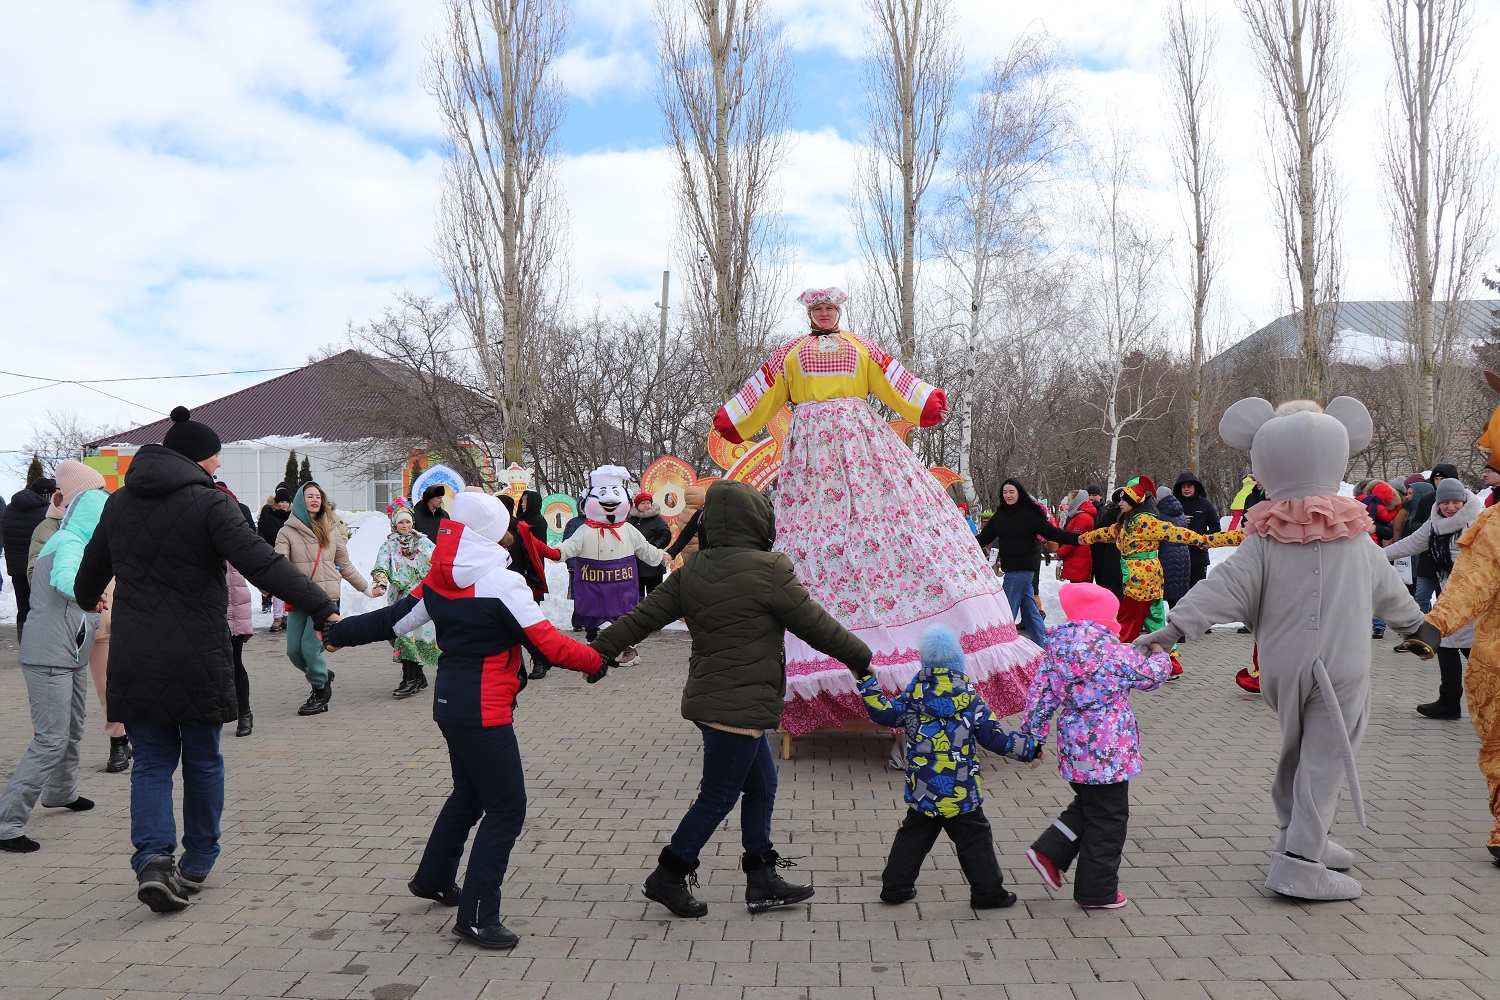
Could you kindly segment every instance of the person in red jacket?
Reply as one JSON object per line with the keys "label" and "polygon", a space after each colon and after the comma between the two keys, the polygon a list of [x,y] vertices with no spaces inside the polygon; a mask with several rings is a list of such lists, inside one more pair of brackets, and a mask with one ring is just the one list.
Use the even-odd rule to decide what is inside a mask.
{"label": "person in red jacket", "polygon": [[[520,940],[500,922],[501,884],[525,818],[526,800],[522,763],[512,721],[517,695],[526,682],[521,650],[528,647],[552,664],[588,674],[591,682],[604,675],[606,663],[594,649],[563,636],[542,616],[523,577],[506,567],[510,557],[501,544],[511,520],[498,499],[481,493],[463,492],[452,499],[451,519],[441,522],[429,572],[421,584],[399,603],[340,622],[343,627],[324,630],[328,649],[390,640],[430,621],[435,624],[440,652],[432,711],[449,749],[454,786],[436,821],[415,877],[407,885],[413,895],[459,908],[453,933],[483,948],[510,949]],[[469,832],[478,823],[462,891],[455,882]]]}
{"label": "person in red jacket", "polygon": [[[1370,534],[1375,543],[1384,547],[1395,537],[1393,523],[1400,509],[1401,505],[1393,488],[1386,482],[1376,480],[1371,482],[1368,491],[1357,497],[1368,508],[1375,530]],[[1372,620],[1372,638],[1378,640],[1384,638],[1386,627],[1385,620],[1377,618]]]}
{"label": "person in red jacket", "polygon": [[[1093,567],[1092,552],[1090,546],[1062,544],[1057,551],[1062,563],[1059,577],[1066,582],[1091,583],[1093,578]],[[1081,497],[1082,502],[1072,508],[1064,529],[1079,535],[1093,529],[1098,509],[1086,494]]]}

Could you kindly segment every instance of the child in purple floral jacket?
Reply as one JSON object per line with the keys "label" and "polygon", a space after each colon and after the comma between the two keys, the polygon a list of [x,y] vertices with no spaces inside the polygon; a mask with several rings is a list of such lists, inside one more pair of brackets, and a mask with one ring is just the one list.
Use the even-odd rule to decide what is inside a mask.
{"label": "child in purple floral jacket", "polygon": [[1060,775],[1071,784],[1076,795],[1065,811],[1036,840],[1026,856],[1050,890],[1060,890],[1073,859],[1078,860],[1074,898],[1085,909],[1120,909],[1127,904],[1126,894],[1118,889],[1118,871],[1127,831],[1129,808],[1129,780],[1142,770],[1137,724],[1128,699],[1130,689],[1154,690],[1170,678],[1172,665],[1167,653],[1154,644],[1148,656],[1119,640],[1118,600],[1112,592],[1093,584],[1075,583],[1063,586],[1059,598],[1069,621],[1049,631],[1044,657],[1032,683],[1020,731],[1041,740],[1046,736],[1052,714],[1057,713],[1056,751]]}

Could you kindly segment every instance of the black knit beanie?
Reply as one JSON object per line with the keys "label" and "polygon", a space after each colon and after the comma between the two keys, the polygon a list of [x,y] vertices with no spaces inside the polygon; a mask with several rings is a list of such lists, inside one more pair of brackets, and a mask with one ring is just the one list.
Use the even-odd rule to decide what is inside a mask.
{"label": "black knit beanie", "polygon": [[274,501],[279,504],[283,502],[292,503],[292,495],[290,490],[283,484],[277,486],[274,495]]}
{"label": "black knit beanie", "polygon": [[209,426],[190,420],[191,414],[187,408],[179,406],[171,410],[170,417],[173,423],[162,439],[163,446],[179,453],[195,462],[201,462],[218,454],[222,447],[218,434]]}

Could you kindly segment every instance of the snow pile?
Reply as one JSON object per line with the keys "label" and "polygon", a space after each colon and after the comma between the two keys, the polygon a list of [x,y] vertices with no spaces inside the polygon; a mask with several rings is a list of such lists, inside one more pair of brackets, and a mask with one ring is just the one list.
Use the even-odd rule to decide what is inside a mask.
{"label": "snow pile", "polygon": [[[351,532],[347,548],[352,565],[368,582],[381,546],[390,533],[390,524],[386,515],[380,512],[362,511],[358,512],[341,512],[340,516]],[[386,597],[368,598],[354,589],[347,581],[342,581],[340,597],[340,614],[346,617],[365,613],[386,606]]]}

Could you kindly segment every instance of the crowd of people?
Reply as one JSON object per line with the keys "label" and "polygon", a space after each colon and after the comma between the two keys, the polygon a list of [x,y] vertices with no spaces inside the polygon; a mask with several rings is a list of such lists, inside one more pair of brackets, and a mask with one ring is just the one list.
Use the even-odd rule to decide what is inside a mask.
{"label": "crowd of people", "polygon": [[[82,462],[66,462],[16,496],[0,518],[35,736],[0,797],[0,849],[38,851],[24,829],[34,805],[89,810],[76,781],[90,667],[112,745],[108,770],[130,772],[130,831],[139,900],[158,913],[184,910],[205,886],[219,856],[225,785],[221,729],[254,732],[243,652],[257,589],[310,693],[297,715],[328,712],[338,649],[386,642],[402,670],[396,699],[433,689],[433,716],[449,753],[453,784],[408,890],[458,911],[452,931],[477,947],[510,949],[520,940],[501,921],[502,884],[527,811],[522,755],[513,725],[520,690],[558,666],[602,680],[611,668],[640,660],[636,644],[672,622],[685,621],[692,642],[680,713],[700,731],[702,776],[697,794],[642,883],[644,897],[682,918],[702,917],[709,907],[693,895],[704,848],[738,805],[746,906],[753,913],[811,899],[815,887],[789,881],[772,830],[778,779],[768,735],[863,717],[898,731],[907,810],[891,841],[879,898],[894,907],[914,899],[921,866],[940,833],[952,839],[976,910],[1012,906],[982,804],[980,746],[1016,763],[1037,764],[1050,749],[1073,798],[1026,852],[1047,890],[1060,891],[1074,870],[1073,899],[1087,910],[1128,906],[1118,875],[1129,824],[1129,783],[1143,767],[1128,691],[1155,689],[1183,672],[1176,647],[1225,620],[1255,634],[1261,695],[1278,715],[1284,743],[1270,792],[1279,822],[1266,887],[1299,900],[1354,899],[1353,854],[1328,838],[1345,782],[1360,820],[1364,813],[1354,758],[1370,714],[1370,637],[1394,628],[1404,650],[1439,660],[1439,699],[1417,709],[1429,719],[1458,719],[1466,694],[1497,821],[1488,849],[1500,865],[1500,609],[1500,526],[1450,466],[1338,495],[1349,458],[1369,444],[1370,415],[1358,401],[1234,404],[1220,422],[1220,436],[1252,457],[1228,530],[1198,477],[1184,472],[1167,488],[1142,475],[1109,492],[1092,485],[1069,493],[1056,519],[1012,477],[983,525],[972,522],[868,407],[870,393],[914,423],[941,421],[947,399],[875,345],[838,327],[843,292],[816,288],[803,294],[811,332],[783,346],[714,421],[731,442],[754,434],[786,402],[797,406],[775,500],[743,483],[724,481],[688,493],[691,515],[674,537],[649,492],[631,492],[629,472],[613,465],[595,469],[579,515],[553,547],[535,491],[512,497],[436,486],[388,507],[389,529],[370,568],[352,565],[347,529],[320,483],[289,484],[267,499],[258,519],[216,478],[219,435],[179,406],[160,444],[140,448],[116,493]],[[543,614],[549,560],[567,562],[579,641],[555,629]],[[1049,627],[1037,597],[1042,561],[1057,555],[1064,621]],[[342,619],[337,596],[345,583],[384,606]],[[181,853],[172,785],[182,768]],[[1236,549],[1210,573],[1209,548]],[[1500,485],[1500,457],[1481,477]],[[1392,564],[1413,559],[1409,581]],[[921,537],[927,559],[908,558]]]}

